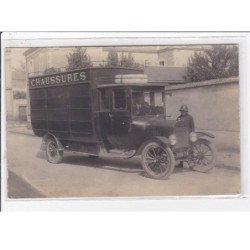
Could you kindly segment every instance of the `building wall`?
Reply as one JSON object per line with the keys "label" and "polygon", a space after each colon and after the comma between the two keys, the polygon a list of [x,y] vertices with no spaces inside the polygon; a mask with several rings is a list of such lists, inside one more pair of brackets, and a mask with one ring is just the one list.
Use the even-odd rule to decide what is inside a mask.
{"label": "building wall", "polygon": [[13,93],[11,89],[6,89],[6,97],[5,95],[6,99],[6,118],[9,119],[13,119]]}
{"label": "building wall", "polygon": [[29,74],[36,73],[34,74],[41,73],[45,70],[52,67],[57,68],[65,67],[67,64],[67,59],[66,55],[72,50],[69,48],[41,48],[32,53],[26,57],[26,64],[27,70]]}
{"label": "building wall", "polygon": [[6,99],[6,113],[7,119],[12,119],[13,117],[13,97],[12,80],[12,76],[11,71],[12,73],[11,64],[11,51],[10,49],[6,49],[5,54],[5,81]]}
{"label": "building wall", "polygon": [[174,52],[173,50],[169,50],[167,51],[163,51],[158,53],[158,59],[159,63],[161,61],[165,61],[165,65],[163,66],[172,67],[176,66],[175,58],[174,56]]}
{"label": "building wall", "polygon": [[101,62],[105,61],[107,57],[108,53],[108,52],[105,51],[104,52],[102,47],[88,47],[86,51],[88,55],[89,55],[94,66],[99,66]]}
{"label": "building wall", "polygon": [[25,99],[14,99],[13,106],[14,104],[14,109],[13,116],[14,120],[19,120],[19,108],[20,106],[25,107],[26,107],[26,113],[27,111],[27,100]]}
{"label": "building wall", "polygon": [[194,117],[196,130],[202,130],[209,131],[216,135],[217,139],[215,140],[219,148],[230,147],[228,148],[239,149],[239,143],[240,145],[239,136],[240,127],[239,106],[239,85],[236,81],[235,83],[230,83],[215,85],[192,88],[180,89],[172,91],[172,96],[166,96],[166,108],[168,116],[175,118],[180,114],[179,109],[182,104],[188,105],[190,114]]}
{"label": "building wall", "polygon": [[172,50],[162,51],[158,52],[158,60],[159,62],[163,60],[164,62],[165,60],[165,66],[170,67],[186,67],[188,62],[188,60],[195,52],[194,50],[186,49],[170,49]]}
{"label": "building wall", "polygon": [[[136,63],[138,63],[144,65],[149,65],[147,66],[153,65],[157,65],[159,64],[158,55],[155,53],[143,53],[139,52],[141,53],[131,53]],[[118,53],[119,57],[120,59],[122,55],[122,53],[121,52]],[[124,53],[124,55],[128,56],[128,53]]]}
{"label": "building wall", "polygon": [[16,86],[14,87],[13,88],[12,94],[14,97],[14,93],[18,91],[22,92],[26,92],[26,99],[17,99],[13,98],[13,120],[14,120],[18,121],[20,117],[19,110],[20,112],[19,107],[21,106],[25,106],[26,108],[26,115],[28,116],[27,102],[27,97],[26,80],[13,80],[13,86]]}
{"label": "building wall", "polygon": [[177,49],[173,51],[174,56],[175,66],[184,67],[186,67],[188,62],[188,59],[192,56],[194,55],[195,51],[193,50],[177,50]]}
{"label": "building wall", "polygon": [[26,79],[12,79],[12,85],[13,91],[18,91],[16,90],[21,91],[25,91],[26,93],[26,86],[27,82]]}
{"label": "building wall", "polygon": [[[53,67],[56,68],[61,68],[66,67],[68,63],[67,56],[71,51],[72,53],[72,48],[50,48],[48,51],[48,58],[49,64],[47,64],[47,68]],[[46,69],[45,67],[44,71]]]}

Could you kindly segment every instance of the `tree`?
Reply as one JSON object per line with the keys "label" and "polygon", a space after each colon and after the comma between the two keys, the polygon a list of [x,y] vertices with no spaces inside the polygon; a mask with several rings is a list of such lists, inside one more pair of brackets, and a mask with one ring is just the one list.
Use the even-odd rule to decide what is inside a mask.
{"label": "tree", "polygon": [[115,67],[120,66],[119,63],[120,65],[118,57],[118,53],[115,51],[109,51],[107,58],[107,67]]}
{"label": "tree", "polygon": [[232,76],[238,76],[239,74],[239,61],[238,48],[237,46],[233,46],[231,52],[230,62],[229,73]]}
{"label": "tree", "polygon": [[73,53],[69,53],[69,55],[67,55],[68,64],[67,69],[68,70],[83,69],[81,68],[91,67],[92,65],[92,64],[91,60],[86,51],[87,50],[86,48],[78,47],[73,50]]}
{"label": "tree", "polygon": [[124,56],[124,53],[122,53],[120,63],[121,67],[127,67],[128,61],[128,59],[125,54]]}
{"label": "tree", "polygon": [[137,64],[136,64],[134,59],[131,52],[130,54],[129,52],[127,62],[128,63],[127,67],[132,67],[130,68],[137,67]]}
{"label": "tree", "polygon": [[183,78],[187,81],[193,81],[193,82],[206,80],[220,78],[224,78],[232,76],[236,76],[239,74],[238,65],[238,46],[214,45],[210,48],[203,51],[205,52],[197,52],[188,60],[188,64],[186,73]]}
{"label": "tree", "polygon": [[135,62],[134,57],[133,58],[132,53],[129,53],[128,56],[127,56],[122,53],[121,57],[120,64],[122,67],[133,68],[137,69],[140,68],[141,68],[141,65],[140,64]]}

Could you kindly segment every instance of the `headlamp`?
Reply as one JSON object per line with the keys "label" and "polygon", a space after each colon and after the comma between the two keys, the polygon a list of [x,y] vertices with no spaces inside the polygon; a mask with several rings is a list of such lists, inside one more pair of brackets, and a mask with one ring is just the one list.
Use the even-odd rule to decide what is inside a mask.
{"label": "headlamp", "polygon": [[195,132],[191,132],[190,135],[190,140],[191,142],[195,142],[197,139],[197,134]]}
{"label": "headlamp", "polygon": [[173,134],[169,136],[170,143],[171,145],[175,145],[177,141],[176,136]]}

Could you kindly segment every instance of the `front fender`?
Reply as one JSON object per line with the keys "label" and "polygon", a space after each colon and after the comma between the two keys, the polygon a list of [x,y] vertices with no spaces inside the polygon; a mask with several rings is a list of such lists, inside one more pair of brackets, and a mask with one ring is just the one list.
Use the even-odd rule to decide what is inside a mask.
{"label": "front fender", "polygon": [[47,134],[43,136],[42,143],[40,149],[43,151],[47,150],[46,149],[46,141],[49,139],[47,138],[51,138],[54,139],[57,144],[58,148],[58,150],[63,151],[64,149],[63,145],[61,143],[53,134],[49,133],[47,133]]}
{"label": "front fender", "polygon": [[197,133],[196,131],[197,137],[198,139],[203,137],[207,137],[214,138],[216,137],[212,134],[208,132],[204,132],[198,131]]}
{"label": "front fender", "polygon": [[135,154],[135,155],[139,155],[141,154],[143,149],[148,143],[152,142],[156,142],[160,144],[161,146],[166,147],[170,146],[170,140],[168,138],[161,136],[154,136],[143,142],[137,150]]}

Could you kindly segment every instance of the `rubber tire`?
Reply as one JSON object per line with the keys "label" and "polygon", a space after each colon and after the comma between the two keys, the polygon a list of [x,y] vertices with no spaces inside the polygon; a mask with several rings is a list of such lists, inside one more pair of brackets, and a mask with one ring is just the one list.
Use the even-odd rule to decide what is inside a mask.
{"label": "rubber tire", "polygon": [[142,157],[141,163],[144,170],[147,174],[150,177],[156,179],[166,179],[171,175],[174,170],[175,166],[175,159],[172,150],[168,147],[164,148],[164,149],[167,153],[169,157],[170,163],[169,171],[168,171],[162,175],[154,175],[150,169],[148,168],[143,159],[146,157],[146,154],[149,148],[153,146],[159,146],[162,148],[163,148],[159,143],[155,142],[151,142],[147,144],[142,151],[141,157]]}
{"label": "rubber tire", "polygon": [[55,143],[56,145],[57,146],[57,144],[55,140],[51,138],[48,138],[46,142],[46,155],[48,162],[55,164],[58,164],[62,162],[63,156],[63,151],[59,151],[57,147],[57,149],[57,153],[55,157],[50,156],[49,152],[48,154],[49,146],[51,143]]}
{"label": "rubber tire", "polygon": [[204,144],[208,147],[209,147],[213,155],[213,159],[211,163],[208,165],[204,167],[198,166],[190,166],[191,169],[195,171],[205,173],[209,171],[213,168],[214,168],[216,162],[217,156],[217,151],[214,144],[211,142],[205,139],[198,139],[194,144],[200,143]]}

